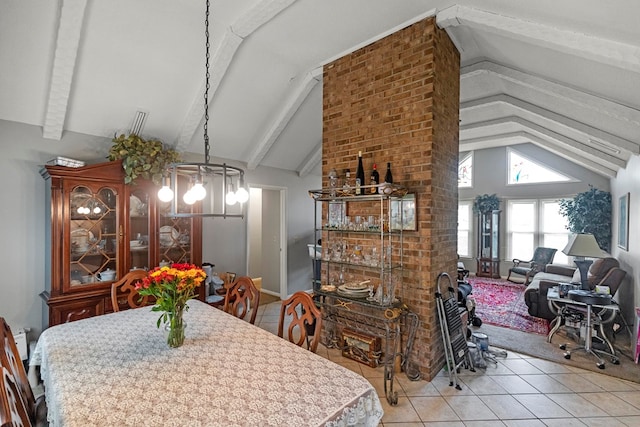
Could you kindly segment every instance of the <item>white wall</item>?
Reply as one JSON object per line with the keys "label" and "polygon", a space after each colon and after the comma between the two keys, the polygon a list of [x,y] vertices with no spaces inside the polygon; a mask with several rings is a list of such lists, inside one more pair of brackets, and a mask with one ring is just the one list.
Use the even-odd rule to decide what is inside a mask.
{"label": "white wall", "polygon": [[[46,244],[44,240],[46,219],[45,206],[45,182],[39,173],[40,167],[55,156],[65,156],[92,163],[104,162],[111,144],[111,139],[65,132],[61,141],[43,139],[40,127],[0,120],[0,179],[3,184],[0,207],[0,231],[3,243],[0,247],[0,266],[3,272],[3,279],[0,283],[0,316],[4,317],[15,331],[26,326],[32,329],[31,340],[39,334],[42,322],[42,301],[39,296],[49,278],[45,276]],[[311,175],[301,178],[296,173],[270,168],[258,168],[246,172],[248,182],[287,187],[288,191],[287,216],[289,293],[309,288],[312,274],[305,244],[313,241],[313,203],[306,190],[320,186],[320,177]],[[231,271],[244,272],[246,268],[246,219],[204,219],[203,246],[203,261],[211,260],[230,266]]]}
{"label": "white wall", "polygon": [[[616,179],[611,181],[611,189],[613,205],[613,234],[611,254],[619,260],[623,269],[628,273],[623,285],[619,289],[616,299],[620,302],[627,320],[635,319],[634,307],[640,307],[640,294],[639,290],[640,276],[640,268],[637,268],[640,260],[640,228],[638,224],[640,209],[640,156],[633,156],[625,169],[618,172]],[[618,198],[630,192],[629,209],[629,239],[628,252],[617,246],[618,226]]]}

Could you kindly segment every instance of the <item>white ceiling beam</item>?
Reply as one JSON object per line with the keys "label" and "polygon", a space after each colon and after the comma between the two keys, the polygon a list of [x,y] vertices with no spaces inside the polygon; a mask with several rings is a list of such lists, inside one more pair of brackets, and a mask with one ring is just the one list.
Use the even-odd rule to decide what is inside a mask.
{"label": "white ceiling beam", "polygon": [[547,150],[580,166],[587,168],[600,175],[608,177],[615,177],[617,173],[615,169],[609,168],[597,162],[591,160],[580,155],[565,149],[552,142],[526,131],[518,131],[478,138],[471,138],[460,143],[460,152],[497,147],[510,146],[530,142]]}
{"label": "white ceiling beam", "polygon": [[585,135],[586,142],[594,138],[604,142],[603,146],[610,146],[611,150],[625,151],[631,154],[640,154],[640,144],[620,137],[554,112],[506,94],[500,94],[461,103],[460,108],[461,112],[471,110],[475,108],[483,108],[493,104],[500,103],[524,111],[572,130],[577,131]]}
{"label": "white ceiling beam", "polygon": [[266,155],[288,123],[298,109],[321,78],[323,69],[319,67],[306,74],[300,83],[295,87],[292,90],[286,101],[262,139],[255,145],[255,148],[249,156],[247,164],[247,169],[255,169]]}
{"label": "white ceiling beam", "polygon": [[60,4],[60,16],[52,68],[50,78],[50,83],[47,103],[45,109],[43,128],[43,138],[61,140],[62,134],[68,109],[68,104],[81,34],[85,16],[87,0],[62,0]]}
{"label": "white ceiling beam", "polygon": [[483,74],[488,74],[505,82],[509,82],[530,92],[536,92],[571,104],[577,107],[595,112],[600,115],[608,117],[640,128],[640,110],[635,109],[607,99],[597,96],[520,71],[489,61],[481,61],[471,65],[461,68],[461,80],[471,79]]}
{"label": "white ceiling beam", "polygon": [[555,50],[562,53],[573,55],[635,72],[640,72],[640,47],[576,32],[553,27],[539,23],[463,6],[455,5],[440,11],[437,15],[437,24],[442,28],[465,26],[482,31],[486,31],[500,36],[518,40],[535,45]]}
{"label": "white ceiling beam", "polygon": [[315,146],[311,152],[297,169],[299,177],[304,177],[308,175],[322,160],[322,144],[321,142]]}
{"label": "white ceiling beam", "polygon": [[[210,66],[210,84],[208,101],[210,106],[210,104],[227,71],[236,52],[243,40],[243,39],[230,30],[227,30],[222,41],[217,49],[211,57]],[[204,117],[204,106],[202,94],[205,90],[204,76],[198,92],[199,95],[195,97],[188,113],[184,120],[174,148],[179,152],[185,151]]]}
{"label": "white ceiling beam", "polygon": [[252,9],[238,19],[231,27],[232,31],[240,37],[245,38],[255,31],[260,27],[271,20],[277,15],[296,1],[297,0],[264,0],[255,5]]}
{"label": "white ceiling beam", "polygon": [[538,134],[546,140],[554,142],[556,147],[561,147],[572,152],[568,157],[564,150],[562,155],[571,160],[575,155],[583,156],[603,165],[610,169],[616,169],[626,167],[627,159],[622,159],[585,144],[560,134],[523,118],[515,116],[507,116],[501,118],[460,126],[460,137],[461,145],[466,139],[463,134],[472,130],[493,127],[503,126],[509,124],[517,124],[531,134]]}
{"label": "white ceiling beam", "polygon": [[[208,101],[210,105],[236,53],[244,39],[261,26],[270,20],[297,0],[265,0],[258,3],[228,28],[220,45],[211,57],[210,64],[210,84]],[[203,77],[199,90],[183,123],[178,137],[174,147],[179,152],[186,150],[204,117],[202,94],[205,90],[205,82]]]}

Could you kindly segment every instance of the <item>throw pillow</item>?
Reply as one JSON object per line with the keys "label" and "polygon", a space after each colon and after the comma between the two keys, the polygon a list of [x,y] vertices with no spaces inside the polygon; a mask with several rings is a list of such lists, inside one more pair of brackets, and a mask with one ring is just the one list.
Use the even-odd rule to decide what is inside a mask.
{"label": "throw pillow", "polygon": [[595,260],[593,264],[590,266],[588,274],[588,281],[592,288],[599,284],[606,275],[610,269],[616,267],[620,267],[618,262],[615,258],[609,257],[607,258],[602,258]]}

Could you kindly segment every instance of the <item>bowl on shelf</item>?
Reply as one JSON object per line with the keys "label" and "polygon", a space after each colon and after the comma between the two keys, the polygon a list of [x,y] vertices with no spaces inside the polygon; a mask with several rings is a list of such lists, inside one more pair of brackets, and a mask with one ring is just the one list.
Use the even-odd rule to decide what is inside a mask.
{"label": "bowl on shelf", "polygon": [[131,240],[130,243],[130,247],[133,248],[139,247],[143,246],[143,242],[140,240]]}

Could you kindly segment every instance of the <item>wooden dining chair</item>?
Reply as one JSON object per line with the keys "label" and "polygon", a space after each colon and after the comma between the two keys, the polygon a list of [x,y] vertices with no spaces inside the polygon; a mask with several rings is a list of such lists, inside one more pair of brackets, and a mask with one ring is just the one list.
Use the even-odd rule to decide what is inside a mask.
{"label": "wooden dining chair", "polygon": [[250,277],[246,276],[241,276],[235,281],[228,290],[225,295],[224,311],[237,317],[245,320],[248,316],[250,324],[255,324],[256,317],[260,298],[260,293]]}
{"label": "wooden dining chair", "polygon": [[31,426],[33,425],[25,407],[19,388],[16,383],[13,376],[8,369],[2,366],[2,380],[0,383],[0,425],[13,427],[24,426]]}
{"label": "wooden dining chair", "polygon": [[27,373],[21,359],[14,337],[8,324],[4,318],[0,316],[0,344],[2,348],[0,352],[0,363],[2,367],[7,369],[14,379],[16,384],[26,411],[33,425],[39,425],[46,420],[46,414],[47,410],[44,395],[40,396],[36,401],[28,379]]}
{"label": "wooden dining chair", "polygon": [[149,296],[141,296],[135,287],[136,283],[140,281],[147,276],[147,272],[144,270],[132,270],[121,279],[113,283],[111,290],[111,298],[113,310],[115,312],[126,309],[137,308],[148,305],[152,303]]}
{"label": "wooden dining chair", "polygon": [[[322,317],[321,312],[309,294],[303,291],[297,291],[290,297],[282,302],[280,313],[278,331],[278,336],[283,338],[285,319],[291,319],[288,328],[288,340],[296,345],[301,346],[306,343],[307,349],[315,353],[320,339],[320,334],[322,326]],[[314,337],[310,340],[310,336]]]}

